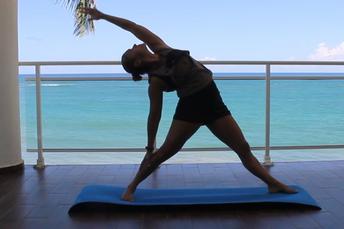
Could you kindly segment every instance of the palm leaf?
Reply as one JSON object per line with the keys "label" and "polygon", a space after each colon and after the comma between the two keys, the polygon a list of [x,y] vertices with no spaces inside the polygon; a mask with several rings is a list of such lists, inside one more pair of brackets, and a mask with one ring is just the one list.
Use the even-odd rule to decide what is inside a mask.
{"label": "palm leaf", "polygon": [[81,37],[82,36],[90,32],[94,32],[94,25],[93,20],[90,20],[90,16],[80,12],[80,8],[84,7],[89,8],[91,8],[95,7],[95,0],[56,0],[62,2],[65,6],[74,12],[75,21],[74,26],[75,27],[74,31],[74,35]]}

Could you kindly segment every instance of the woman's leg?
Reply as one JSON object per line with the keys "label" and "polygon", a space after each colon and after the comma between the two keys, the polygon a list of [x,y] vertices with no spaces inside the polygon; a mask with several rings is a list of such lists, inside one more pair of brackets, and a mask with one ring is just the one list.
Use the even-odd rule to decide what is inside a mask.
{"label": "woman's leg", "polygon": [[295,193],[296,191],[290,188],[271,176],[268,172],[259,162],[251,152],[250,147],[245,138],[240,128],[232,116],[227,115],[227,116],[218,119],[207,126],[215,136],[235,151],[241,160],[244,166],[253,174],[265,182],[268,186],[270,192],[276,192]]}
{"label": "woman's leg", "polygon": [[189,138],[199,129],[200,125],[183,121],[177,120],[173,120],[168,134],[162,146],[154,153],[148,158],[143,160],[141,164],[140,168],[132,182],[129,185],[122,197],[123,200],[132,201],[133,199],[133,194],[140,183],[147,177],[162,163],[177,153],[182,147]]}

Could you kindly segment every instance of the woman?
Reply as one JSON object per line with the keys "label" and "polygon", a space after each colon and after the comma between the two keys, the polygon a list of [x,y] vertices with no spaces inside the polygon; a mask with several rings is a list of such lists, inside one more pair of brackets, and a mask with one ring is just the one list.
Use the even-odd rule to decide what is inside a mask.
{"label": "woman", "polygon": [[[124,53],[122,57],[122,65],[127,72],[132,74],[133,80],[142,80],[141,74],[148,74],[149,80],[148,94],[150,101],[150,108],[147,126],[148,139],[146,149],[146,154],[136,175],[123,194],[121,199],[129,201],[134,201],[134,193],[138,185],[147,177],[162,163],[177,153],[185,143],[202,125],[206,125],[214,135],[237,153],[243,164],[248,170],[267,184],[269,192],[295,193],[296,191],[272,177],[258,161],[251,152],[250,147],[236,122],[222,100],[219,92],[213,80],[211,71],[195,60],[190,56],[188,51],[177,50],[170,47],[160,38],[144,27],[128,20],[113,16],[107,15],[94,8],[83,8],[83,12],[90,15],[91,20],[103,19],[116,25],[130,32],[144,43],[139,45],[135,45]],[[162,146],[154,154],[155,139],[160,120],[163,102],[163,94],[167,91],[176,91],[179,98],[174,117],[168,134]],[[151,51],[147,50],[147,45]]]}

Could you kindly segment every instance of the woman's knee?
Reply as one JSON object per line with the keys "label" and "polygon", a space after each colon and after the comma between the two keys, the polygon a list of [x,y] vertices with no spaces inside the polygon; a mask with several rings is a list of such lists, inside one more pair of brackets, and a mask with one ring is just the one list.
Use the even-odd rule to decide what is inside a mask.
{"label": "woman's knee", "polygon": [[172,154],[173,155],[177,153],[182,147],[182,144],[178,144],[172,141],[173,142],[166,142],[161,146],[162,147],[158,150],[165,153],[162,154],[166,154],[168,155]]}
{"label": "woman's knee", "polygon": [[238,143],[234,146],[233,147],[234,149],[233,150],[240,156],[247,156],[251,153],[251,149],[249,143],[247,141],[243,141],[239,143]]}
{"label": "woman's knee", "polygon": [[177,153],[181,148],[181,146],[173,144],[164,143],[157,151],[153,154],[151,162],[156,162],[153,164],[158,164],[162,163]]}

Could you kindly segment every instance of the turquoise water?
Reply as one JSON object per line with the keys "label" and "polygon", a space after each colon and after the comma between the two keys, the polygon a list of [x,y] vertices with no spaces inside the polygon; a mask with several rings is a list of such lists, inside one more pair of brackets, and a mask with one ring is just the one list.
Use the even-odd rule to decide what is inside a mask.
{"label": "turquoise water", "polygon": [[[146,122],[148,111],[147,82],[117,81],[42,81],[42,88],[43,144],[45,148],[91,148],[144,147],[146,143]],[[330,144],[344,144],[344,80],[301,80],[297,81],[285,80],[273,80],[271,84],[271,145],[307,145]],[[265,80],[217,80],[216,82],[225,102],[238,122],[251,146],[263,146],[265,142]],[[36,130],[35,85],[33,81],[25,81],[22,76],[20,81],[21,97],[21,108],[22,136],[24,147],[31,148],[37,148]],[[158,146],[162,143],[169,127],[177,100],[175,93],[165,93],[163,113],[157,140]],[[224,146],[203,126],[186,145],[186,147],[209,147]]]}

